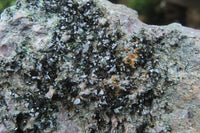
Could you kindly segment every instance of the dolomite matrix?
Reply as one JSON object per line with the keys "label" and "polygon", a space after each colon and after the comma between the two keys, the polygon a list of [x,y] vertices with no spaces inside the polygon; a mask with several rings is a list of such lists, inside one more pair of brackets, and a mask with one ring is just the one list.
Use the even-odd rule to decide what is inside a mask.
{"label": "dolomite matrix", "polygon": [[9,132],[14,133],[84,133],[107,133],[111,132],[124,133],[139,133],[196,132],[200,131],[200,35],[200,31],[184,27],[178,24],[171,24],[167,26],[154,26],[145,24],[138,20],[136,12],[122,5],[115,5],[105,0],[18,0],[15,5],[7,9],[1,14],[0,25],[0,104],[0,132],[5,133]]}

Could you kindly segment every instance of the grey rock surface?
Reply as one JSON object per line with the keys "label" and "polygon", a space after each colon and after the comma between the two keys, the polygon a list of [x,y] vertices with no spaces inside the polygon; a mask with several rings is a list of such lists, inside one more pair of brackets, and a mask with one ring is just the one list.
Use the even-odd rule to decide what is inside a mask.
{"label": "grey rock surface", "polygon": [[105,0],[43,0],[39,1],[23,0],[18,0],[15,5],[7,9],[1,14],[0,25],[0,104],[0,132],[3,133],[41,133],[57,132],[60,133],[91,133],[95,132],[100,133],[110,132],[129,133],[156,133],[166,132],[178,133],[176,132],[196,133],[200,132],[200,31],[182,26],[176,23],[165,26],[157,26],[144,24],[137,17],[137,12],[130,9],[122,5],[115,5]]}

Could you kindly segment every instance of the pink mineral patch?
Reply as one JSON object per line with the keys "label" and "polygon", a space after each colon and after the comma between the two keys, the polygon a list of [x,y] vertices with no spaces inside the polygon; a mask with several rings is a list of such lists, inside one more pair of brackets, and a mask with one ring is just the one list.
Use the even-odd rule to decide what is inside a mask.
{"label": "pink mineral patch", "polygon": [[13,48],[13,44],[7,44],[9,45],[3,44],[5,45],[1,45],[0,48],[0,55],[2,55],[6,57],[8,57],[12,54]]}

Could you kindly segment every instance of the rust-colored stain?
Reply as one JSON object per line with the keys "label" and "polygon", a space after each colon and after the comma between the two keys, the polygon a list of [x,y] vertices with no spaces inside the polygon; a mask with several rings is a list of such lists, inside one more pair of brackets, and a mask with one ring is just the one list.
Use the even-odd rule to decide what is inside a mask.
{"label": "rust-colored stain", "polygon": [[[121,88],[120,80],[118,75],[112,75],[110,79],[110,81],[106,80],[104,82],[105,84],[110,85],[114,87],[115,87],[116,90],[115,91],[113,94],[113,95],[118,96],[123,93],[124,90]],[[102,88],[102,90],[106,91],[105,88]]]}
{"label": "rust-colored stain", "polygon": [[115,96],[118,96],[123,93],[123,90],[120,88],[118,88],[115,92]]}
{"label": "rust-colored stain", "polygon": [[112,81],[113,82],[109,85],[111,85],[115,87],[120,87],[120,86],[117,80],[118,78],[118,76],[116,75],[112,75],[111,79]]}
{"label": "rust-colored stain", "polygon": [[85,87],[84,90],[87,90],[88,88],[89,87]]}
{"label": "rust-colored stain", "polygon": [[128,56],[123,59],[123,61],[124,63],[129,65],[133,68],[135,68],[135,60],[139,57],[137,55],[129,54]]}

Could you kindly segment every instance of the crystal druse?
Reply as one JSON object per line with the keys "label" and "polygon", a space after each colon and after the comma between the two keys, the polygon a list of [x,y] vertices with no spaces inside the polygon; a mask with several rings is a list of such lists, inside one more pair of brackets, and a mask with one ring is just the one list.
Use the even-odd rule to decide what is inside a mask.
{"label": "crystal druse", "polygon": [[184,27],[178,24],[173,24],[166,26],[154,26],[145,24],[138,20],[136,12],[122,5],[115,5],[105,0],[17,0],[16,5],[7,9],[1,14],[0,27],[0,110],[0,133],[10,132],[17,133],[41,133],[45,132],[74,133],[84,132],[89,133],[107,133],[111,132],[124,133],[137,133],[150,132],[154,133],[169,132],[198,132],[200,129],[200,72],[200,31]]}

